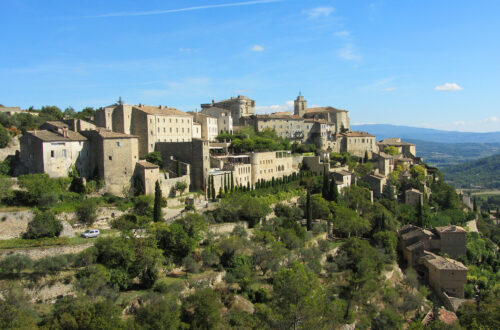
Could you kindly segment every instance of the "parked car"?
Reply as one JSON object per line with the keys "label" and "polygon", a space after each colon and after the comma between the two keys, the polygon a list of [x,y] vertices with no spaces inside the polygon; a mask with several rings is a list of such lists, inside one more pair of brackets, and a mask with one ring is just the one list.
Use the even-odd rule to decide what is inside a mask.
{"label": "parked car", "polygon": [[82,233],[81,236],[84,238],[93,238],[99,236],[100,233],[98,229],[89,229]]}

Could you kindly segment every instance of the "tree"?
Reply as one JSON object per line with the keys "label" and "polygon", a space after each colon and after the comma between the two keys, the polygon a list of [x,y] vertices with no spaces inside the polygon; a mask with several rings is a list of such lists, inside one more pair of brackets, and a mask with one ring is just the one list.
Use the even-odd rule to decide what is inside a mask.
{"label": "tree", "polygon": [[233,171],[231,171],[230,186],[232,187],[230,188],[231,192],[234,192],[234,178]]}
{"label": "tree", "polygon": [[42,106],[40,113],[40,117],[46,120],[61,120],[65,117],[64,116],[62,112],[58,107],[54,106],[44,106],[43,108]]}
{"label": "tree", "polygon": [[181,196],[183,194],[187,187],[187,184],[183,181],[178,181],[177,183],[176,181],[175,187],[174,185],[175,190],[180,192]]}
{"label": "tree", "polygon": [[87,199],[82,201],[76,210],[76,214],[79,221],[79,222],[83,223],[87,225],[92,225],[95,221],[97,218],[97,202],[91,199]]}
{"label": "tree", "polygon": [[328,199],[329,191],[329,183],[328,174],[326,173],[326,169],[324,169],[323,174],[322,194],[322,196],[324,199]]}
{"label": "tree", "polygon": [[368,152],[366,149],[363,161],[363,163],[368,163],[369,161],[369,157]]}
{"label": "tree", "polygon": [[69,106],[64,110],[63,116],[64,114],[64,118],[73,118],[75,114],[75,109],[73,107]]}
{"label": "tree", "polygon": [[3,284],[0,290],[2,293],[0,300],[0,329],[37,329],[36,317],[36,313],[30,301],[30,297],[26,294],[20,285],[9,285],[5,286]]}
{"label": "tree", "polygon": [[4,126],[0,124],[0,148],[4,148],[7,146],[11,139],[11,137],[8,131]]}
{"label": "tree", "polygon": [[5,276],[19,277],[22,271],[30,268],[33,264],[32,260],[28,256],[15,254],[10,254],[12,255],[8,255],[2,259],[0,259],[0,275]]}
{"label": "tree", "polygon": [[36,239],[46,237],[58,237],[63,228],[59,220],[56,219],[54,215],[51,211],[45,211],[43,212],[37,212],[33,220],[29,222],[26,233],[23,234],[23,238],[32,239]]}
{"label": "tree", "polygon": [[271,211],[270,207],[267,205],[266,201],[257,197],[249,197],[246,201],[241,207],[238,213],[240,214],[241,219],[247,221],[250,228],[252,228],[259,223],[261,219],[268,215]]}
{"label": "tree", "polygon": [[210,288],[198,289],[194,294],[189,296],[183,301],[181,317],[182,321],[190,325],[192,329],[205,329],[209,330],[214,329],[219,329],[222,321],[221,314],[221,308],[223,307],[220,301],[218,294]]}
{"label": "tree", "polygon": [[312,215],[311,200],[310,193],[309,189],[307,189],[306,202],[306,213],[307,225],[307,229],[308,231],[312,230]]}
{"label": "tree", "polygon": [[212,199],[215,199],[217,197],[216,194],[214,184],[214,179],[212,174],[211,179],[211,193]]}
{"label": "tree", "polygon": [[163,161],[161,153],[157,151],[153,152],[151,152],[147,154],[145,158],[146,160],[147,161],[153,164],[155,164],[162,168],[163,164]]}
{"label": "tree", "polygon": [[181,165],[179,160],[177,160],[176,163],[176,173],[177,177],[181,177],[182,176],[181,169]]}
{"label": "tree", "polygon": [[328,196],[327,200],[335,202],[339,201],[338,200],[338,196],[339,194],[335,178],[331,178],[333,179],[330,182],[330,184]]}
{"label": "tree", "polygon": [[157,222],[162,220],[162,192],[159,181],[157,180],[155,184],[155,195],[153,211],[153,222]]}
{"label": "tree", "polygon": [[399,152],[399,151],[397,147],[391,146],[387,146],[386,148],[385,146],[384,152],[387,154],[394,156],[400,153]]}
{"label": "tree", "polygon": [[138,309],[135,315],[135,322],[140,329],[157,330],[176,330],[181,328],[180,317],[180,307],[175,296],[170,294],[163,298],[156,299]]}
{"label": "tree", "polygon": [[338,206],[335,210],[334,223],[334,229],[345,235],[349,237],[354,233],[356,236],[367,232],[370,230],[370,222],[366,219],[360,216],[354,211],[348,208],[342,206]]}

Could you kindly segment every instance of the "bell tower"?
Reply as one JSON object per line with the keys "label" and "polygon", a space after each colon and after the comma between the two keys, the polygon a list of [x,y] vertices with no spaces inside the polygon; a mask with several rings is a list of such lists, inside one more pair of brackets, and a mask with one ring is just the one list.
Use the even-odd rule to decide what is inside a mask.
{"label": "bell tower", "polygon": [[299,95],[297,98],[294,102],[294,115],[299,115],[297,116],[303,117],[305,114],[307,107],[307,102],[301,94],[299,91]]}

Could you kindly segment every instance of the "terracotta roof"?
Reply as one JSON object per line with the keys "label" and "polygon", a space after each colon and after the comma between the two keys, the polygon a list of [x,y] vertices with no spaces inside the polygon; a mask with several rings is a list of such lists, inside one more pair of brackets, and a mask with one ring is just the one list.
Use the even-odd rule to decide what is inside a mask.
{"label": "terracotta roof", "polygon": [[460,262],[450,258],[446,258],[442,257],[430,252],[426,251],[426,256],[422,257],[424,260],[438,269],[445,270],[467,270],[467,267]]}
{"label": "terracotta roof", "polygon": [[340,133],[338,134],[348,137],[375,137],[375,136],[370,134],[366,132],[360,131],[347,131],[349,132]]}
{"label": "terracotta roof", "polygon": [[310,108],[306,109],[306,113],[327,112],[348,112],[347,110],[343,110],[339,109],[329,106],[326,107],[322,107]]}
{"label": "terracotta roof", "polygon": [[88,139],[79,133],[69,130],[67,132],[67,137],[66,137],[59,133],[46,130],[37,130],[33,131],[28,131],[27,133],[45,142],[58,141],[66,142],[77,141],[85,141]]}
{"label": "terracotta roof", "polygon": [[434,227],[436,228],[434,229],[440,233],[447,232],[447,233],[458,232],[466,232],[466,231],[463,227],[454,225],[449,225],[451,226]]}
{"label": "terracotta roof", "polygon": [[306,119],[303,121],[307,122],[320,123],[325,124],[329,124],[334,125],[334,123],[331,123],[326,120],[322,119],[315,119],[309,118],[311,119]]}
{"label": "terracotta roof", "polygon": [[144,112],[148,114],[156,115],[175,116],[190,116],[190,115],[184,112],[174,108],[170,108],[166,107],[162,108],[156,106],[138,105],[133,107]]}
{"label": "terracotta roof", "polygon": [[157,165],[144,160],[140,160],[142,161],[138,161],[137,164],[138,165],[144,168],[148,169],[152,169],[159,168],[159,166]]}
{"label": "terracotta roof", "polygon": [[288,119],[299,120],[303,120],[303,118],[297,115],[288,114],[273,113],[275,114],[256,115],[254,116],[258,119],[266,120],[267,119],[271,120],[272,119]]}
{"label": "terracotta roof", "polygon": [[210,118],[217,119],[217,117],[210,115],[202,113],[190,111],[185,113],[188,114],[194,117],[205,118]]}

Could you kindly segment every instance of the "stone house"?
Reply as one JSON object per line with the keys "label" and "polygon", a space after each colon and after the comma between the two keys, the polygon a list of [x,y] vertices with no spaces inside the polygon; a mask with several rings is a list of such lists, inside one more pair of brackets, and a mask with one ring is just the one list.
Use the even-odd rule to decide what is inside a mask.
{"label": "stone house", "polygon": [[378,153],[378,148],[376,142],[375,136],[370,134],[366,132],[348,131],[341,133],[337,133],[335,139],[338,141],[339,145],[340,152],[347,152],[352,155],[360,157],[364,157],[366,152],[368,152],[368,156],[370,157],[372,153]]}
{"label": "stone house", "polygon": [[388,177],[383,175],[379,174],[377,170],[374,173],[367,175],[362,178],[363,181],[369,184],[371,192],[372,190],[373,192],[375,197],[379,198],[382,196],[384,188],[385,187],[387,183]]}
{"label": "stone house", "polygon": [[212,116],[217,118],[218,122],[218,132],[221,133],[225,132],[232,133],[233,131],[233,121],[231,113],[231,111],[224,109],[216,107],[207,107],[209,108],[202,109],[201,113]]}
{"label": "stone house", "polygon": [[143,185],[145,194],[155,195],[155,190],[156,182],[159,182],[163,197],[164,196],[175,196],[174,188],[177,182],[185,182],[188,188],[190,185],[190,169],[189,164],[183,163],[184,171],[182,176],[178,177],[170,177],[169,172],[160,171],[159,166],[145,161],[140,161],[136,163],[135,176],[140,179]]}
{"label": "stone house", "polygon": [[202,139],[202,125],[200,123],[194,122],[193,123],[193,127],[192,132],[193,130],[192,139]]}
{"label": "stone house", "polygon": [[238,97],[232,97],[228,99],[216,102],[212,99],[212,103],[206,104],[201,104],[202,112],[206,109],[214,107],[223,109],[231,111],[231,115],[233,123],[233,127],[240,124],[240,118],[249,116],[254,115],[255,111],[255,101],[248,98],[248,97],[241,95],[236,96]]}
{"label": "stone house", "polygon": [[333,107],[327,106],[328,107],[323,107],[309,108],[305,110],[304,118],[313,119],[322,119],[326,121],[335,125],[335,133],[340,133],[344,130],[350,130],[350,121],[349,116],[347,110],[343,110],[337,109]]}
{"label": "stone house", "polygon": [[252,167],[252,175],[251,184],[254,185],[260,180],[270,181],[274,178],[275,180],[282,177],[290,175],[295,172],[298,172],[299,169],[293,167],[293,161],[291,153],[287,151],[272,151],[270,152],[262,152],[250,153],[250,163]]}
{"label": "stone house", "polygon": [[436,292],[436,293],[442,297],[445,293],[446,295],[458,298],[464,298],[464,287],[467,281],[467,267],[460,262],[450,258],[445,258],[429,252],[425,252],[425,256],[421,257],[422,262],[428,270],[426,274],[429,284]]}
{"label": "stone house", "polygon": [[412,188],[405,191],[405,204],[408,204],[413,206],[416,207],[420,204],[421,205],[423,205],[423,193],[418,190],[414,188]]}
{"label": "stone house", "polygon": [[142,157],[153,151],[157,142],[190,142],[193,135],[193,121],[192,116],[176,109],[163,106],[130,105],[121,105],[113,106],[99,109],[93,116],[97,126],[106,128],[116,132],[135,135],[139,137],[139,155]]}
{"label": "stone house", "polygon": [[439,227],[435,227],[435,231],[439,237],[440,241],[440,249],[442,253],[445,253],[454,258],[455,258],[461,255],[466,255],[467,231],[462,227],[454,225]]}
{"label": "stone house", "polygon": [[334,179],[335,179],[337,184],[337,188],[339,192],[344,188],[350,187],[352,183],[352,178],[353,174],[351,172],[341,169],[335,169],[335,170],[332,174]]}
{"label": "stone house", "polygon": [[384,152],[385,148],[389,146],[397,148],[398,152],[403,155],[407,157],[416,157],[416,145],[411,143],[401,141],[401,138],[387,138],[387,139],[377,142],[377,144],[380,150]]}
{"label": "stone house", "polygon": [[20,143],[20,156],[21,168],[16,170],[19,174],[28,173],[46,173],[51,177],[66,177],[74,165],[79,173],[84,176],[88,176],[89,161],[90,157],[89,144],[87,138],[79,133],[70,130],[66,127],[56,129],[52,126],[50,131],[47,129],[28,131],[19,139]]}
{"label": "stone house", "polygon": [[194,123],[197,123],[201,125],[201,139],[211,141],[211,142],[216,141],[216,138],[219,133],[218,122],[218,118],[210,115],[194,112],[188,112],[188,114],[192,115]]}
{"label": "stone house", "polygon": [[90,142],[90,162],[89,167],[91,176],[102,178],[104,181],[106,191],[112,194],[119,195],[124,195],[129,191],[132,185],[132,180],[136,164],[139,160],[138,149],[138,137],[136,136],[112,131],[101,128],[97,130],[82,131],[81,134],[85,136]]}

